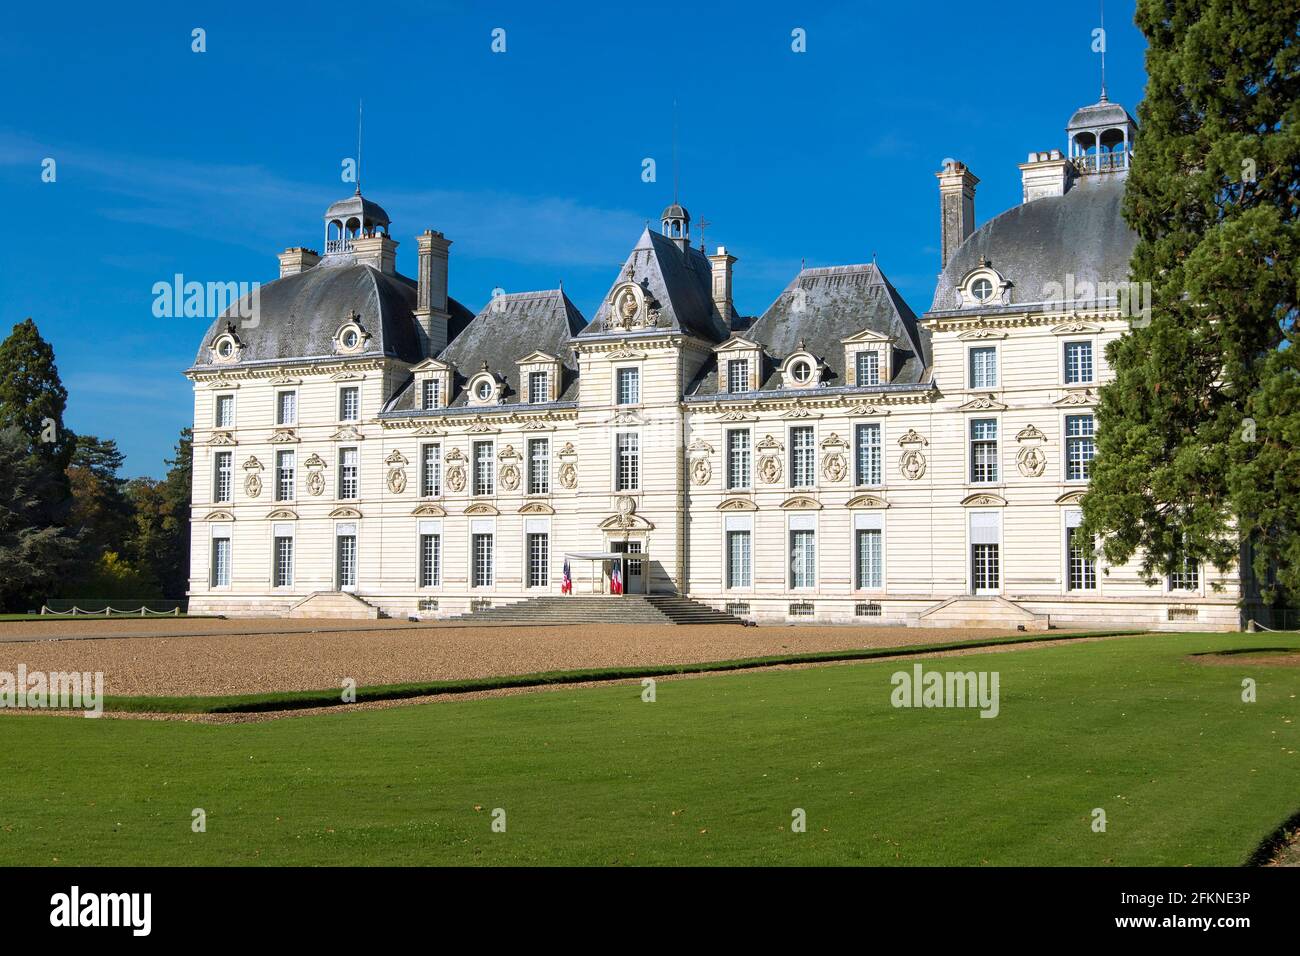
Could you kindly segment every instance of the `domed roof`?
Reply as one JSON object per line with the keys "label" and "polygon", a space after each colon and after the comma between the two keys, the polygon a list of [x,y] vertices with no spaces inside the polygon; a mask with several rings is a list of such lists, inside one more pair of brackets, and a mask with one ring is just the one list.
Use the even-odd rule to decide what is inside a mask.
{"label": "domed roof", "polygon": [[1127,282],[1129,273],[1129,262],[1138,238],[1121,215],[1124,181],[1118,178],[1081,177],[1063,196],[1043,197],[1012,208],[984,224],[960,245],[939,277],[930,312],[942,312],[962,308],[958,287],[968,274],[985,263],[1010,282],[1010,305],[1021,309],[1044,302],[1052,285],[1067,286],[1072,275],[1075,288],[1084,283]]}
{"label": "domed roof", "polygon": [[385,210],[376,203],[364,198],[358,188],[354,195],[335,202],[327,210],[325,216],[326,220],[339,220],[345,223],[349,217],[357,217],[364,223],[368,221],[373,224],[386,226],[390,224],[390,220]]}
{"label": "domed roof", "polygon": [[412,362],[423,360],[413,311],[416,305],[416,283],[400,275],[387,275],[367,265],[347,263],[334,267],[321,265],[273,281],[259,288],[256,321],[240,318],[234,308],[211,324],[196,356],[195,366],[214,366],[210,346],[230,322],[242,347],[239,364],[335,355],[334,336],[353,316],[369,337],[362,350],[351,356],[389,356]]}
{"label": "domed roof", "polygon": [[1067,126],[1067,131],[1081,128],[1118,127],[1129,125],[1136,127],[1136,122],[1122,105],[1110,102],[1104,98],[1098,103],[1080,108],[1072,116]]}
{"label": "domed roof", "polygon": [[677,203],[674,203],[665,208],[661,216],[661,220],[679,219],[690,220],[690,216],[688,212],[684,207]]}

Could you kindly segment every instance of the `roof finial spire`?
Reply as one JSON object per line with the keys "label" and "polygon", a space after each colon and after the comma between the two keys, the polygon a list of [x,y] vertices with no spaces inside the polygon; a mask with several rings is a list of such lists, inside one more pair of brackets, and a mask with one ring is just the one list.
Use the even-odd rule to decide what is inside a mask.
{"label": "roof finial spire", "polygon": [[356,195],[361,195],[361,164],[362,142],[362,101],[359,97],[358,104],[358,137],[357,158],[356,181]]}
{"label": "roof finial spire", "polygon": [[1105,76],[1105,61],[1106,43],[1107,39],[1104,24],[1104,0],[1099,0],[1101,37],[1100,58],[1101,89],[1100,102],[1104,103],[1108,101]]}
{"label": "roof finial spire", "polygon": [[673,201],[674,205],[679,203],[679,174],[678,151],[678,112],[676,99],[674,96],[673,103],[673,182],[674,188]]}

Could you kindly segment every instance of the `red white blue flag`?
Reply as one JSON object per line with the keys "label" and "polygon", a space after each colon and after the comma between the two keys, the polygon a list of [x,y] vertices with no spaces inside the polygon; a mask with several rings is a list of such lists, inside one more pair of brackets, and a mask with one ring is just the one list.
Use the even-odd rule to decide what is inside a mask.
{"label": "red white blue flag", "polygon": [[570,566],[568,558],[566,556],[563,567],[563,577],[561,589],[561,594],[568,595],[572,593],[572,582]]}

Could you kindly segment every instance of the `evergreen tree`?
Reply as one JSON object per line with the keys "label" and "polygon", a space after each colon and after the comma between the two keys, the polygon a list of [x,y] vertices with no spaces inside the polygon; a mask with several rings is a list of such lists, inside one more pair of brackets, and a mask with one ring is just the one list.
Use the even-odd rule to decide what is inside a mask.
{"label": "evergreen tree", "polygon": [[168,459],[169,471],[162,481],[145,478],[135,479],[128,483],[127,493],[134,507],[135,527],[126,553],[131,565],[158,583],[165,598],[182,600],[189,586],[191,477],[192,473],[192,428],[186,427],[181,432],[173,459]]}
{"label": "evergreen tree", "polygon": [[1300,51],[1293,5],[1225,0],[1140,0],[1136,18],[1147,39],[1147,97],[1139,108],[1140,133],[1126,189],[1124,213],[1139,238],[1131,265],[1133,281],[1151,284],[1151,320],[1106,349],[1116,379],[1100,391],[1097,445],[1083,531],[1100,537],[1106,560],[1117,565],[1140,553],[1143,573],[1150,578],[1176,570],[1185,556],[1226,569],[1238,557],[1242,539],[1250,543],[1257,568],[1275,567],[1281,586],[1300,594],[1297,505],[1295,326],[1300,238],[1297,227],[1300,160]]}
{"label": "evergreen tree", "polygon": [[27,436],[31,451],[56,467],[59,477],[69,464],[75,445],[75,437],[64,428],[63,417],[67,399],[67,392],[59,377],[52,346],[44,340],[32,318],[13,326],[11,333],[0,345],[0,427],[15,426]]}
{"label": "evergreen tree", "polygon": [[48,484],[48,468],[38,457],[31,454],[29,436],[13,426],[0,429],[0,474],[5,475],[0,487],[0,609],[18,612],[34,609],[54,590],[64,574],[76,561],[79,543],[67,530],[44,520],[46,508],[40,494]]}
{"label": "evergreen tree", "polygon": [[[133,505],[126,492],[126,481],[119,476],[124,459],[114,440],[102,440],[94,436],[77,436],[71,463],[67,470],[72,499],[68,522],[70,528],[79,534],[81,543],[80,567],[69,579],[64,589],[64,597],[150,597],[156,589],[156,585],[131,595],[102,593],[104,583],[141,580],[141,576],[132,577],[133,567],[120,555],[135,527]],[[105,566],[105,555],[114,554],[113,561]]]}

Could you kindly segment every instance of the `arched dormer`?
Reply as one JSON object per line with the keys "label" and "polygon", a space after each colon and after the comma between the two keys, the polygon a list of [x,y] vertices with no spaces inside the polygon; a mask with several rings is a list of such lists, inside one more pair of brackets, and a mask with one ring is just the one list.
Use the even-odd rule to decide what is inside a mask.
{"label": "arched dormer", "polygon": [[961,308],[986,308],[1009,303],[1009,291],[1012,284],[985,259],[980,259],[976,267],[964,276],[957,288]]}
{"label": "arched dormer", "polygon": [[797,389],[817,388],[822,382],[826,367],[824,362],[807,350],[802,339],[793,353],[786,357],[781,366],[782,388]]}

